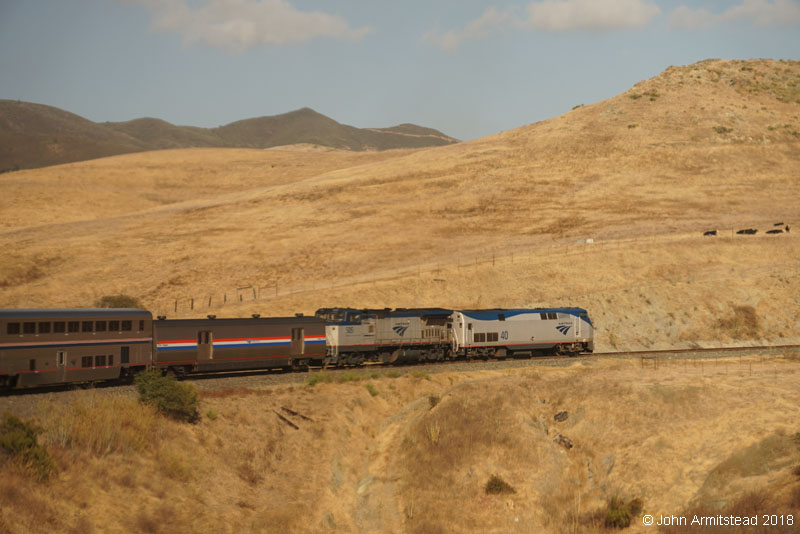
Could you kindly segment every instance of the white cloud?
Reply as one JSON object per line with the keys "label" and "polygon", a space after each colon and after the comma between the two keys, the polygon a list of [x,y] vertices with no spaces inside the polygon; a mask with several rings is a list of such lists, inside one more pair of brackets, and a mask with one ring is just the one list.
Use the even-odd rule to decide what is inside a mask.
{"label": "white cloud", "polygon": [[510,9],[501,11],[493,7],[488,8],[479,18],[469,23],[462,29],[443,32],[431,31],[424,36],[422,40],[449,52],[453,52],[465,41],[489,37],[505,28],[530,29],[549,31],[587,30],[604,31],[645,26],[662,11],[654,3],[644,0],[542,0],[529,3],[527,10],[527,15],[523,17],[518,14],[512,14]]}
{"label": "white cloud", "polygon": [[685,6],[678,6],[672,13],[670,17],[670,26],[674,28],[699,29],[706,29],[712,26],[717,22],[718,16],[711,13],[706,10],[701,8],[694,10]]}
{"label": "white cloud", "polygon": [[153,28],[160,31],[174,32],[181,35],[185,43],[199,43],[237,53],[262,45],[280,45],[303,42],[317,38],[326,37],[348,40],[359,40],[372,31],[369,27],[352,29],[342,17],[318,11],[310,12],[299,11],[285,0],[208,0],[203,6],[193,7],[185,0],[126,0],[133,3],[145,5],[153,16]]}
{"label": "white cloud", "polygon": [[423,36],[423,40],[440,48],[448,52],[452,52],[456,50],[463,41],[489,37],[496,31],[507,24],[510,20],[510,16],[508,12],[502,12],[490,6],[481,17],[469,23],[461,30],[450,30],[444,33],[440,33],[432,31]]}
{"label": "white cloud", "polygon": [[719,14],[711,13],[703,9],[694,10],[685,6],[680,6],[673,11],[670,18],[670,25],[674,28],[701,29],[710,27],[717,24],[734,21],[745,21],[757,26],[766,27],[792,26],[800,24],[800,0],[743,0],[740,4],[730,8]]}
{"label": "white cloud", "polygon": [[527,8],[528,14],[526,25],[536,29],[548,31],[591,30],[598,31],[606,31],[631,28],[640,28],[645,26],[661,13],[660,8],[652,2],[641,0],[543,0],[530,3]]}

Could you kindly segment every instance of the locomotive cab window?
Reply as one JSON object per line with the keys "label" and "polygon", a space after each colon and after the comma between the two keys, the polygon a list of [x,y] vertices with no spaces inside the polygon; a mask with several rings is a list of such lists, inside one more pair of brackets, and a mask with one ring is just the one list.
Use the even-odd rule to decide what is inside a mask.
{"label": "locomotive cab window", "polygon": [[83,368],[87,368],[92,367],[92,360],[93,360],[92,356],[83,356],[81,362],[81,367]]}
{"label": "locomotive cab window", "polygon": [[121,330],[124,331],[131,331],[132,329],[132,321],[128,320],[125,320],[121,321]]}
{"label": "locomotive cab window", "polygon": [[20,334],[21,329],[20,328],[20,323],[16,322],[12,322],[14,323],[7,323],[7,334],[10,335],[16,335]]}

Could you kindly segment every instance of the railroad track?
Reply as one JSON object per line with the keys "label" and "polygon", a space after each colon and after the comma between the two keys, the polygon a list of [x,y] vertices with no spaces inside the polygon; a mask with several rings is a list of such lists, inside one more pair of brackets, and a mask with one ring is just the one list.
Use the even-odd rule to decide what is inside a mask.
{"label": "railroad track", "polygon": [[[632,359],[639,358],[643,360],[668,361],[686,359],[716,359],[739,355],[779,356],[789,353],[800,353],[800,345],[780,345],[776,346],[757,346],[606,352],[574,356],[538,356],[532,358],[435,362],[392,366],[374,365],[352,368],[328,369],[323,372],[334,374],[352,372],[367,373],[376,372],[381,376],[391,371],[409,373],[419,370],[429,374],[506,369],[539,366],[565,366],[575,362],[594,360],[599,358]],[[0,396],[0,412],[7,411],[26,417],[36,414],[38,404],[42,399],[66,402],[81,390],[91,387],[101,394],[118,395],[137,395],[134,386],[104,383],[93,385],[62,385],[44,388],[33,388],[8,392]],[[217,390],[235,388],[262,388],[266,386],[305,384],[311,373],[320,372],[321,368],[313,368],[306,372],[293,372],[266,370],[191,375],[183,379],[193,383],[201,391]]]}

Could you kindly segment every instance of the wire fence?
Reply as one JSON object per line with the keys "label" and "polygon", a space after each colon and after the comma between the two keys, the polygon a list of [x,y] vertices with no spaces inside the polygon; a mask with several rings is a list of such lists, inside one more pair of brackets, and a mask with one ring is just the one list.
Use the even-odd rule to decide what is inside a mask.
{"label": "wire fence", "polygon": [[[384,269],[347,276],[340,276],[325,282],[282,281],[277,278],[241,285],[224,292],[181,297],[157,302],[155,308],[158,315],[201,314],[205,311],[215,311],[228,306],[252,302],[265,302],[322,291],[333,291],[360,286],[368,287],[403,279],[425,279],[434,284],[447,282],[454,276],[464,276],[479,269],[493,268],[498,269],[506,266],[556,258],[566,260],[583,256],[591,252],[629,249],[633,246],[648,243],[664,246],[693,239],[698,240],[718,239],[722,236],[750,240],[755,237],[736,235],[735,230],[718,231],[717,237],[704,237],[697,234],[668,234],[609,240],[582,239],[568,244],[530,245],[526,247],[474,251],[468,256],[432,260],[427,262]],[[639,282],[580,294],[573,293],[552,296],[555,301],[566,298],[581,299],[598,293],[609,294],[626,291],[632,288],[646,289],[657,284],[643,284]],[[737,269],[737,275],[729,278],[736,278],[742,271],[767,273],[783,269],[797,269],[797,264],[787,262],[782,264],[774,263]],[[706,279],[696,276],[680,276],[665,281],[674,284],[689,284],[701,282]],[[791,238],[788,233],[769,238]],[[725,275],[714,276],[714,281],[725,280]],[[538,275],[535,271],[526,276],[534,280]]]}

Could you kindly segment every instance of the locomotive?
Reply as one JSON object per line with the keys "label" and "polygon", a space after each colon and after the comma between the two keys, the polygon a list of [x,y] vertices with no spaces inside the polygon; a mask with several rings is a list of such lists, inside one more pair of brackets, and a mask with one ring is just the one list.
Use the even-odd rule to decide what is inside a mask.
{"label": "locomotive", "polygon": [[336,365],[359,365],[367,361],[387,363],[437,361],[452,359],[527,357],[542,353],[572,354],[593,352],[593,326],[586,310],[581,308],[502,309],[486,310],[408,309],[361,310],[344,308],[318,309],[316,316],[326,320],[327,362]]}
{"label": "locomotive", "polygon": [[572,354],[593,352],[593,326],[586,310],[579,308],[456,310],[438,308],[390,309],[320,308],[312,318],[298,314],[292,317],[215,318],[170,320],[140,309],[0,309],[0,389],[132,378],[135,373],[152,367],[177,376],[194,373],[279,368],[301,370],[313,365],[336,366],[358,366],[368,362],[391,364],[479,358],[528,357],[543,353]]}

